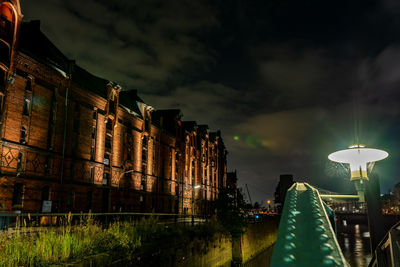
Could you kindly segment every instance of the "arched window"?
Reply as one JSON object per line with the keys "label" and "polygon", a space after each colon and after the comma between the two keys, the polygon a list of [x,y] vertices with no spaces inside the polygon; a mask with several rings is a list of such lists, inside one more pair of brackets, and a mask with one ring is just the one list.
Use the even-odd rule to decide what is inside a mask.
{"label": "arched window", "polygon": [[1,4],[3,5],[0,5],[0,40],[1,38],[0,45],[0,60],[8,65],[10,64],[10,58],[11,46],[12,46],[15,27],[15,17],[14,13],[10,7],[5,4]]}
{"label": "arched window", "polygon": [[3,3],[0,7],[0,20],[1,38],[10,44],[11,44],[12,39],[14,31],[14,25],[15,21],[14,17],[13,12],[10,7],[4,4]]}

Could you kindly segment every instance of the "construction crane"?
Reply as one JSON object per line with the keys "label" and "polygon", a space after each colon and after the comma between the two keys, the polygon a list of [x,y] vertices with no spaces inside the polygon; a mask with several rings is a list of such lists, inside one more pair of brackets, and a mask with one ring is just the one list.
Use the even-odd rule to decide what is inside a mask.
{"label": "construction crane", "polygon": [[251,198],[247,184],[245,184],[245,185],[247,192],[250,202],[251,206],[253,206]]}

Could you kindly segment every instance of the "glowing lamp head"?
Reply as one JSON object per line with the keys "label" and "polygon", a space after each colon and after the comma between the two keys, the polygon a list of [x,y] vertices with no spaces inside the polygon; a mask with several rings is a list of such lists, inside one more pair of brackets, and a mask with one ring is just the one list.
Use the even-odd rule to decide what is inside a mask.
{"label": "glowing lamp head", "polygon": [[348,149],[339,151],[332,153],[328,156],[329,160],[340,163],[345,163],[350,165],[351,175],[351,180],[363,179],[368,180],[367,171],[367,164],[382,160],[388,157],[388,153],[382,150],[370,148],[367,148],[363,145],[352,145]]}

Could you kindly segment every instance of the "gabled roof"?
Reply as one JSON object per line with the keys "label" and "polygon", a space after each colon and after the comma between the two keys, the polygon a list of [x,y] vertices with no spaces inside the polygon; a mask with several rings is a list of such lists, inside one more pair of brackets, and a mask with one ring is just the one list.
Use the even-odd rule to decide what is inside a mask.
{"label": "gabled roof", "polygon": [[137,91],[138,90],[131,90],[127,91],[121,91],[119,94],[119,105],[125,107],[131,111],[135,113],[140,117],[142,118],[142,115],[138,105],[138,101],[140,103],[144,103],[144,101],[138,96]]}
{"label": "gabled roof", "polygon": [[197,123],[194,121],[184,121],[183,124],[184,129],[187,131],[191,132],[196,130],[197,128]]}
{"label": "gabled roof", "polygon": [[197,131],[201,134],[203,134],[207,133],[208,129],[209,131],[209,126],[207,125],[198,125]]}
{"label": "gabled roof", "polygon": [[215,142],[218,138],[218,147],[223,148],[221,149],[225,149],[225,146],[222,138],[221,131],[219,130],[216,132],[211,132],[209,135],[209,139],[211,142]]}
{"label": "gabled roof", "polygon": [[177,109],[169,109],[165,110],[156,110],[152,112],[152,123],[158,127],[164,129],[172,134],[176,134],[175,133],[176,128],[175,128],[177,121],[181,119],[183,116],[181,110]]}
{"label": "gabled roof", "polygon": [[210,142],[215,142],[217,138],[217,133],[215,132],[210,132],[209,134],[209,138]]}
{"label": "gabled roof", "polygon": [[72,82],[73,82],[81,88],[85,90],[90,91],[107,99],[107,85],[109,81],[99,77],[95,76],[79,66],[75,64],[72,74]]}
{"label": "gabled roof", "polygon": [[23,22],[21,26],[19,41],[19,49],[24,53],[28,55],[36,60],[41,63],[56,69],[60,70],[68,75],[70,72],[70,66],[72,65],[72,61],[67,58],[45,35],[40,29],[40,21],[36,20],[37,21]]}

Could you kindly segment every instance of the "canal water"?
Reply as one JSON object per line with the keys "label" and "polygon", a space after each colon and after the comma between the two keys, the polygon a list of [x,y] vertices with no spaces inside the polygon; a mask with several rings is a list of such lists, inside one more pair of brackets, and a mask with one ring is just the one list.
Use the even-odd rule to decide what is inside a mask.
{"label": "canal water", "polygon": [[338,227],[338,231],[337,238],[342,251],[345,258],[351,267],[367,267],[372,257],[370,249],[370,243],[368,227],[366,224],[350,224],[350,225]]}
{"label": "canal water", "polygon": [[[367,267],[372,257],[370,250],[370,245],[368,227],[366,224],[354,224],[350,225],[338,227],[338,232],[337,236],[338,242],[342,250],[344,256],[347,261],[351,267]],[[258,255],[253,259],[243,265],[245,267],[265,267],[270,265],[271,257],[272,257],[273,247],[271,247],[266,250]]]}

